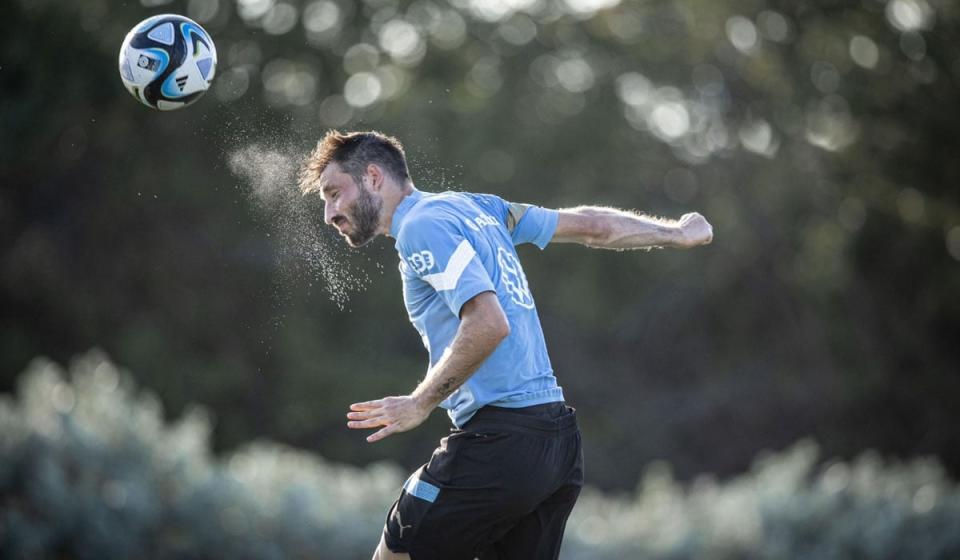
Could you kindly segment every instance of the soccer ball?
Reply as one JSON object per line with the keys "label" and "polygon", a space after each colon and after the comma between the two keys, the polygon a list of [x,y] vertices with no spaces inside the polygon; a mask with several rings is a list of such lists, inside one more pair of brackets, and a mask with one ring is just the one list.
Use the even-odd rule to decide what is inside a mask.
{"label": "soccer ball", "polygon": [[141,22],[128,33],[120,49],[119,58],[120,75],[125,86],[134,97],[147,106],[161,110],[170,110],[182,108],[196,101],[209,88],[215,73],[217,58],[215,46],[210,36],[199,24],[183,16],[172,14],[165,14],[151,17]]}

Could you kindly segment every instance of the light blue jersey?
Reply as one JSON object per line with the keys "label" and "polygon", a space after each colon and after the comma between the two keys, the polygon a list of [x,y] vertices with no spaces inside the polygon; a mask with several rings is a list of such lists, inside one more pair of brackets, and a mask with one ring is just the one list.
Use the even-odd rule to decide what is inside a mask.
{"label": "light blue jersey", "polygon": [[557,229],[558,212],[533,206],[511,204],[494,195],[449,192],[436,194],[415,191],[399,204],[392,219],[391,230],[399,254],[405,304],[411,321],[421,336],[429,353],[431,368],[449,348],[460,324],[460,312],[464,303],[482,292],[495,292],[509,322],[510,333],[464,384],[441,403],[456,427],[461,427],[481,406],[524,407],[563,400],[563,393],[553,374],[534,300],[514,246],[523,243],[532,243],[544,249]]}

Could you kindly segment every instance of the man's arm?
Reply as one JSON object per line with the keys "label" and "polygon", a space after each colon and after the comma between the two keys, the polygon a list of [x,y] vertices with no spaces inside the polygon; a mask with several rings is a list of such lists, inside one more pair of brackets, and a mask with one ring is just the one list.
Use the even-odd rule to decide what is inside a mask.
{"label": "man's arm", "polygon": [[668,247],[687,248],[710,243],[713,237],[712,227],[700,213],[686,213],[678,220],[667,220],[611,208],[582,206],[575,208],[560,210],[556,230],[551,242],[579,243],[590,247],[612,249],[632,249],[656,247]]}
{"label": "man's arm", "polygon": [[411,430],[423,422],[434,408],[467,380],[510,332],[509,323],[494,292],[487,291],[479,294],[466,302],[461,309],[461,323],[449,348],[411,395],[390,397],[351,405],[351,412],[347,414],[349,428],[358,429],[384,427],[367,438],[368,443],[378,441],[394,433]]}

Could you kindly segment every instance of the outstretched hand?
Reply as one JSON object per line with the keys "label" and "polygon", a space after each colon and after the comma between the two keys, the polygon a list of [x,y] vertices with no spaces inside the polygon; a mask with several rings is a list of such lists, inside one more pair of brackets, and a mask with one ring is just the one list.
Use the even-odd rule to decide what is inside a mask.
{"label": "outstretched hand", "polygon": [[713,230],[711,224],[699,213],[694,212],[685,214],[677,221],[682,235],[682,240],[680,244],[683,247],[693,247],[708,244],[713,240]]}
{"label": "outstretched hand", "polygon": [[365,439],[371,443],[378,441],[394,433],[408,431],[420,425],[428,416],[433,407],[425,407],[416,398],[409,396],[393,396],[380,399],[350,405],[351,412],[346,415],[349,420],[347,427],[353,429],[370,429],[384,426],[379,430]]}

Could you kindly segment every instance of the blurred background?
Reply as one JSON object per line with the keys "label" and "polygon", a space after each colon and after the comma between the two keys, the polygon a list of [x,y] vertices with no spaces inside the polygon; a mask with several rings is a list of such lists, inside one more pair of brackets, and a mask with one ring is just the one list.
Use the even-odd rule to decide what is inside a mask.
{"label": "blurred background", "polygon": [[[950,0],[364,0],[143,0],[139,2],[12,0],[0,21],[0,474],[0,550],[13,558],[206,557],[366,557],[404,475],[424,462],[450,425],[441,411],[416,430],[370,446],[343,421],[349,403],[410,391],[426,370],[426,355],[404,312],[392,241],[352,251],[322,225],[322,202],[291,192],[298,159],[329,129],[379,129],[404,141],[414,181],[421,190],[472,190],[551,207],[599,203],[673,218],[696,209],[712,220],[715,243],[691,251],[605,252],[570,246],[520,248],[558,378],[582,422],[589,489],[570,523],[566,558],[948,558],[960,552],[960,336],[960,4]],[[196,105],[166,114],[142,106],[123,89],[116,56],[126,32],[147,16],[169,12],[188,15],[212,33],[220,59],[212,88]]]}

